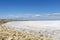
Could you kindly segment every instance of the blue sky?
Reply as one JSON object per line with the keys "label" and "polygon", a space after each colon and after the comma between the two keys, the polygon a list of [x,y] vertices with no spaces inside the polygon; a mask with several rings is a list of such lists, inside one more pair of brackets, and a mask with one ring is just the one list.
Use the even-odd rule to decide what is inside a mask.
{"label": "blue sky", "polygon": [[17,18],[30,19],[60,19],[60,0],[0,0],[0,19],[3,18]]}

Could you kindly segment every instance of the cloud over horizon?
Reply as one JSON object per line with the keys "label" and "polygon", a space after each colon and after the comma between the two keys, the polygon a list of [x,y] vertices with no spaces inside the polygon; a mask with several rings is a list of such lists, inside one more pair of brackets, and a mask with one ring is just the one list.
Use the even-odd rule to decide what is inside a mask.
{"label": "cloud over horizon", "polygon": [[0,16],[0,19],[23,19],[24,20],[25,19],[27,20],[30,19],[28,20],[32,19],[36,20],[45,19],[57,19],[55,20],[60,19],[60,13],[48,13],[46,14],[25,14],[17,15],[11,14],[3,16]]}

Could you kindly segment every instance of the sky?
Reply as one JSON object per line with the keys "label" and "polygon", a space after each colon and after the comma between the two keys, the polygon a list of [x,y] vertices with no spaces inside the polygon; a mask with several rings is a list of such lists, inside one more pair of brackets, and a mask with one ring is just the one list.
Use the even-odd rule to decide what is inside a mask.
{"label": "sky", "polygon": [[27,19],[25,20],[30,19],[28,20],[32,19],[36,20],[45,19],[52,19],[56,20],[54,19],[59,20],[60,18],[60,0],[0,0],[0,19]]}

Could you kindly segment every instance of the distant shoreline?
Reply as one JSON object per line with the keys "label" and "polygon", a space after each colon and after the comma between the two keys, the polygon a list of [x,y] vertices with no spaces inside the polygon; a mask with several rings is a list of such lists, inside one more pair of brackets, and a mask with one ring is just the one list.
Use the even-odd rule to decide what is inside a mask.
{"label": "distant shoreline", "polygon": [[44,20],[46,19],[34,20],[23,20],[11,19],[0,19],[1,20],[5,20],[16,21],[60,21],[60,18],[59,20],[55,19],[57,20],[49,19]]}

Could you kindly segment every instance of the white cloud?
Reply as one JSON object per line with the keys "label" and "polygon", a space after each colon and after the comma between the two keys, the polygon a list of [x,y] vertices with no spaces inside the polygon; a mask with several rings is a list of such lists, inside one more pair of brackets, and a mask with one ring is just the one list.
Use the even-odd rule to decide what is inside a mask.
{"label": "white cloud", "polygon": [[34,15],[37,17],[42,16],[39,14]]}
{"label": "white cloud", "polygon": [[20,16],[14,15],[6,15],[4,16],[0,16],[0,19],[9,19],[18,18]]}
{"label": "white cloud", "polygon": [[27,14],[15,15],[12,14],[4,16],[0,16],[0,19],[9,19],[18,18],[22,18],[22,17],[26,19],[35,19],[33,18],[38,19],[36,18],[41,19],[41,18],[44,19],[60,19],[60,13],[47,13],[45,14]]}

